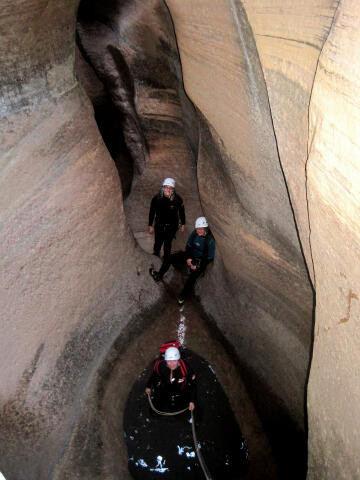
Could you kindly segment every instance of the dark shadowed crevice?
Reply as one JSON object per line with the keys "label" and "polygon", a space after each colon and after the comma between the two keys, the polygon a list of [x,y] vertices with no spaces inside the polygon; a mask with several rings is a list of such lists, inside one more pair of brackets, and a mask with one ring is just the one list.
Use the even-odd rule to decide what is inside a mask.
{"label": "dark shadowed crevice", "polygon": [[[130,190],[133,177],[141,175],[146,163],[148,154],[147,143],[141,127],[135,104],[135,91],[133,78],[126,59],[120,47],[114,26],[121,11],[118,2],[91,2],[84,0],[79,4],[76,41],[80,51],[77,71],[80,79],[94,105],[95,117],[106,145],[118,169],[123,188],[123,193],[126,197]],[[99,81],[94,81],[94,73]],[[86,61],[88,66],[80,64]],[[98,88],[94,90],[96,82]]]}

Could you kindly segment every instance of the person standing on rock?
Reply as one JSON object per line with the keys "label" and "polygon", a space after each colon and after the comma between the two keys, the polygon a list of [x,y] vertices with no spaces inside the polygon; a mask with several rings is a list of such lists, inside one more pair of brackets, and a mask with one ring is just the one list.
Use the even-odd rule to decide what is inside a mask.
{"label": "person standing on rock", "polygon": [[171,265],[186,264],[189,269],[189,275],[185,283],[184,287],[177,300],[179,305],[183,304],[187,295],[193,288],[198,277],[205,272],[207,265],[214,260],[215,252],[215,240],[208,226],[207,218],[203,217],[198,217],[195,222],[195,229],[190,235],[186,244],[186,248],[185,252],[178,252],[164,258],[162,265],[158,273],[154,268],[150,268],[150,274],[153,278],[155,282],[159,282],[167,271]]}
{"label": "person standing on rock", "polygon": [[[164,244],[164,259],[170,257],[172,241],[180,225],[180,231],[184,233],[185,227],[185,211],[182,198],[175,192],[175,180],[172,178],[166,178],[163,182],[159,192],[152,199],[149,214],[149,234],[155,233],[155,238],[153,250],[153,255],[160,256],[160,249]],[[155,220],[155,227],[152,226]]]}
{"label": "person standing on rock", "polygon": [[190,365],[184,360],[181,357],[179,349],[175,347],[170,347],[165,350],[164,358],[156,359],[152,374],[147,383],[145,393],[149,396],[153,390],[153,403],[155,408],[163,412],[174,412],[182,410],[187,407],[191,411],[195,409],[196,393],[196,376]]}

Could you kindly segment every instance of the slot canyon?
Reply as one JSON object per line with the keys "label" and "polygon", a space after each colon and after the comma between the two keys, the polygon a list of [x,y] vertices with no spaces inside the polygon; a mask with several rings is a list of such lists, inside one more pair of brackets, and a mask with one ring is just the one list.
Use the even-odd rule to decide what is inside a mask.
{"label": "slot canyon", "polygon": [[[219,474],[215,478],[339,480],[360,478],[360,377],[359,282],[360,218],[360,58],[360,4],[355,0],[27,0],[3,0],[1,11],[0,125],[1,137],[0,187],[1,319],[0,356],[3,369],[0,378],[0,471],[7,480],[131,479],[125,428],[133,393],[164,342],[178,335],[180,317],[186,325],[184,345],[217,374],[215,379],[249,448],[249,466],[239,477]],[[216,255],[180,312],[176,299],[187,273],[171,268],[159,284],[149,276],[149,266],[160,267],[162,261],[153,255],[153,238],[148,232],[149,205],[165,177],[173,177],[186,208],[186,231],[177,233],[172,250],[182,250],[198,216],[207,217],[216,243]],[[174,473],[162,478],[181,478]]]}

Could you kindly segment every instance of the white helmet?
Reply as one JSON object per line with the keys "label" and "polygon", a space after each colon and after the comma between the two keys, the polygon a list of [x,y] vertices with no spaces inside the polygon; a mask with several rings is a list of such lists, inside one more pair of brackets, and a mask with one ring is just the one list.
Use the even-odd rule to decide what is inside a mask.
{"label": "white helmet", "polygon": [[168,178],[164,179],[164,180],[162,184],[162,186],[169,186],[173,188],[175,188],[175,180],[172,178]]}
{"label": "white helmet", "polygon": [[180,354],[179,350],[175,347],[169,347],[165,352],[165,360],[168,361],[175,360],[179,360],[180,358]]}
{"label": "white helmet", "polygon": [[208,227],[208,224],[206,218],[202,216],[203,217],[198,217],[195,222],[195,229],[200,228],[204,228]]}

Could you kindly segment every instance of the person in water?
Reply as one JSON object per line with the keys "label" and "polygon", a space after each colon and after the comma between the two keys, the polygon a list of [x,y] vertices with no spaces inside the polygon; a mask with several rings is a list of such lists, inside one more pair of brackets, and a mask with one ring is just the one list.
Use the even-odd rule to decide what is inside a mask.
{"label": "person in water", "polygon": [[173,412],[181,410],[187,407],[191,411],[195,409],[196,397],[196,376],[190,365],[184,360],[181,357],[179,349],[175,347],[170,347],[165,350],[164,358],[156,359],[152,374],[149,379],[146,386],[145,393],[149,396],[153,391],[153,405],[159,410],[165,412]]}
{"label": "person in water", "polygon": [[185,252],[179,252],[172,254],[168,257],[164,256],[163,263],[158,273],[154,268],[150,268],[150,273],[155,282],[159,282],[172,264],[175,265],[185,263],[189,268],[189,275],[182,290],[178,299],[178,304],[181,305],[185,302],[185,298],[193,288],[199,276],[204,273],[209,263],[213,261],[215,253],[215,240],[210,231],[206,217],[198,217],[195,222],[195,229],[190,235],[186,244],[186,248]]}

